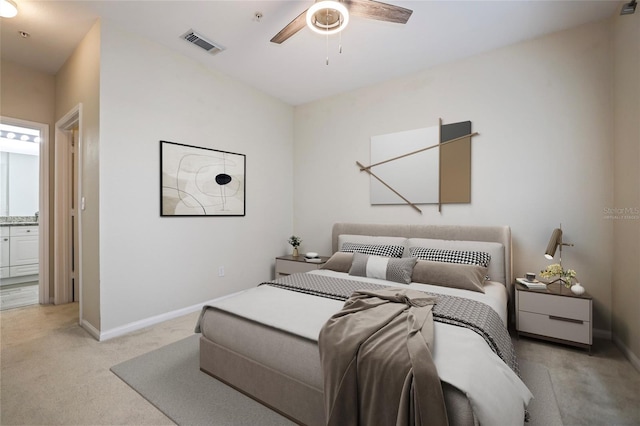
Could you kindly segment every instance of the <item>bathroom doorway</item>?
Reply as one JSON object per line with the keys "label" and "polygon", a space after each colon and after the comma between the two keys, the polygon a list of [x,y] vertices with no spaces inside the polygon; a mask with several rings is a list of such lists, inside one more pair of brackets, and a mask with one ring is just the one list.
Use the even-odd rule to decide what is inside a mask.
{"label": "bathroom doorway", "polygon": [[45,254],[48,241],[48,226],[44,219],[48,219],[48,163],[47,159],[48,125],[7,117],[0,117],[0,240],[2,244],[0,248],[0,309],[5,310],[40,303],[48,303],[48,268],[49,262]]}
{"label": "bathroom doorway", "polygon": [[82,164],[82,108],[80,103],[56,122],[54,155],[56,167],[55,172],[55,187],[53,204],[56,212],[54,231],[54,249],[53,256],[55,267],[54,276],[54,304],[61,304],[73,302],[79,302],[79,317],[81,322],[83,313],[82,302],[82,259],[81,210],[83,210],[83,200],[80,196],[82,178],[80,164]]}

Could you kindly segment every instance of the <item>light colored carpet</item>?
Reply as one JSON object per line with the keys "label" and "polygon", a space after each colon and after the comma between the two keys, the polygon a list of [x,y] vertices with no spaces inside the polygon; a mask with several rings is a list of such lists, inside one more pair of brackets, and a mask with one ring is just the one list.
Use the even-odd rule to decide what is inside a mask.
{"label": "light colored carpet", "polygon": [[[200,335],[195,335],[121,363],[111,368],[113,372],[166,415],[180,425],[246,425],[250,424],[271,425],[292,425],[292,422],[199,370],[198,340]],[[563,425],[548,370],[540,364],[523,361],[520,365],[521,374],[525,382],[535,396],[529,407],[531,419],[527,426],[550,426]]]}
{"label": "light colored carpet", "polygon": [[595,338],[592,355],[582,349],[524,337],[513,340],[519,362],[533,362],[544,366],[548,369],[561,413],[564,425],[633,426],[640,426],[640,373],[632,367],[615,345],[610,341]]}

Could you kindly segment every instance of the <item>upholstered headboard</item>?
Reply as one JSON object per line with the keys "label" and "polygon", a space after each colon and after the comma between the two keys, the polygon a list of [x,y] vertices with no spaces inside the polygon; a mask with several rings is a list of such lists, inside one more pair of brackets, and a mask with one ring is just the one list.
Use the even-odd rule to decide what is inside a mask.
{"label": "upholstered headboard", "polygon": [[424,238],[446,240],[494,242],[504,245],[504,275],[509,296],[510,304],[513,300],[513,290],[514,280],[512,268],[512,254],[511,231],[509,226],[426,225],[404,224],[374,224],[352,223],[335,223],[332,229],[332,253],[338,251],[338,235],[358,235],[415,238]]}

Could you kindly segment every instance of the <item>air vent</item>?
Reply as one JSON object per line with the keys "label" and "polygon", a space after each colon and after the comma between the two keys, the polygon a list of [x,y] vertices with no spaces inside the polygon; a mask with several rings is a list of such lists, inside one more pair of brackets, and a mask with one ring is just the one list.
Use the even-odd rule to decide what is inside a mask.
{"label": "air vent", "polygon": [[225,48],[212,42],[207,40],[192,30],[191,29],[180,37],[187,41],[203,49],[212,54],[216,54],[226,49]]}

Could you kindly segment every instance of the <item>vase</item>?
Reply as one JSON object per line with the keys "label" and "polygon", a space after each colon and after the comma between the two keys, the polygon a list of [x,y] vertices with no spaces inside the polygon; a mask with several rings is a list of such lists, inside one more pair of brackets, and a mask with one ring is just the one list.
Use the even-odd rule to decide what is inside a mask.
{"label": "vase", "polygon": [[585,288],[579,283],[577,282],[571,287],[571,291],[575,294],[577,295],[581,295],[585,292]]}
{"label": "vase", "polygon": [[294,246],[292,256],[297,257],[299,256],[298,248]]}

